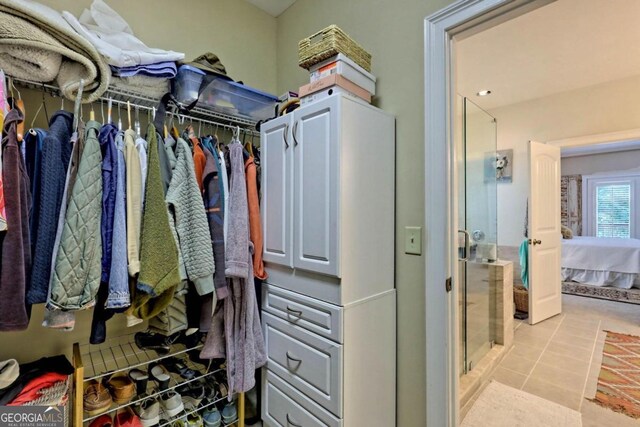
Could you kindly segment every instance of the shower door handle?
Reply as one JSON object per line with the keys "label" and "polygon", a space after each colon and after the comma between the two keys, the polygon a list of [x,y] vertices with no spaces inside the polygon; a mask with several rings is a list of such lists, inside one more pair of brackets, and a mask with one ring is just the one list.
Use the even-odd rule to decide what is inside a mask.
{"label": "shower door handle", "polygon": [[464,257],[460,258],[459,260],[463,261],[467,261],[469,260],[470,252],[470,234],[468,231],[464,230],[458,230],[458,233],[463,233],[464,235],[464,240],[465,244],[464,251]]}

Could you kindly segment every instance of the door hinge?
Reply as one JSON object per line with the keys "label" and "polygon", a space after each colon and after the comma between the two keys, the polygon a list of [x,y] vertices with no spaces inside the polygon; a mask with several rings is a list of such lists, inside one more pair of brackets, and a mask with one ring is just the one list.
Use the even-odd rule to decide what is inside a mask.
{"label": "door hinge", "polygon": [[446,292],[451,292],[452,288],[452,278],[450,277],[448,278],[447,278],[445,282],[445,286]]}

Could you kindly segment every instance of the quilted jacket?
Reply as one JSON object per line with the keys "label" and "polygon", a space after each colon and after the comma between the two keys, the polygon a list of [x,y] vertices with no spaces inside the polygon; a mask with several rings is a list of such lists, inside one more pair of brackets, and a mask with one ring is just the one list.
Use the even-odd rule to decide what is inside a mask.
{"label": "quilted jacket", "polygon": [[98,136],[100,124],[90,120],[86,125],[86,137],[75,183],[71,191],[60,243],[51,277],[49,304],[57,308],[67,310],[78,310],[94,305],[97,291],[100,284],[102,270],[101,265],[102,250],[101,231],[102,201],[102,156]]}
{"label": "quilted jacket", "polygon": [[188,279],[193,282],[199,295],[204,295],[214,292],[213,276],[215,271],[212,245],[207,218],[202,197],[197,181],[190,149],[188,145],[182,138],[178,138],[176,145],[176,161],[172,173],[172,178],[165,200],[169,208],[170,216],[179,238],[180,251]]}

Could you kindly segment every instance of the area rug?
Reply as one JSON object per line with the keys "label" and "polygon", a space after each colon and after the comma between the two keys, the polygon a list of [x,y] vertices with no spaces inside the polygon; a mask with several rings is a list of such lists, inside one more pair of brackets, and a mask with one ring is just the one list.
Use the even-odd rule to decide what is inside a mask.
{"label": "area rug", "polygon": [[608,287],[602,287],[591,285],[572,282],[562,282],[562,293],[569,294],[622,302],[636,304],[640,304],[640,289],[633,288],[631,289],[624,289]]}
{"label": "area rug", "polygon": [[634,418],[640,418],[640,337],[636,336],[606,331],[607,333],[603,350],[603,358],[597,386],[596,396],[592,401],[606,407]]}
{"label": "area rug", "polygon": [[545,399],[505,385],[493,380],[482,392],[461,424],[462,427],[554,427],[582,427],[581,413]]}

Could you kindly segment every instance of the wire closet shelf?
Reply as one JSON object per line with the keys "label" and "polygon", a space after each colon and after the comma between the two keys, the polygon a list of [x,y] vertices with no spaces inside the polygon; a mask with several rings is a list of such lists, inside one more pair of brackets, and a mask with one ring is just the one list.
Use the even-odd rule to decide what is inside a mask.
{"label": "wire closet shelf", "polygon": [[[256,121],[247,117],[236,115],[230,115],[196,106],[186,112],[182,111],[178,112],[170,110],[167,111],[167,116],[173,115],[179,121],[199,122],[204,125],[209,125],[219,127],[233,131],[240,131],[245,134],[251,136],[260,136],[259,132],[255,130]],[[160,99],[147,96],[126,90],[122,88],[110,86],[99,99],[94,102],[99,103],[111,103],[119,107],[124,107],[125,109],[129,106],[133,108],[149,111],[155,111],[160,103]],[[35,82],[19,78],[8,76],[14,84],[26,88],[38,91],[42,91],[54,97],[63,97],[60,88],[52,84]]]}

